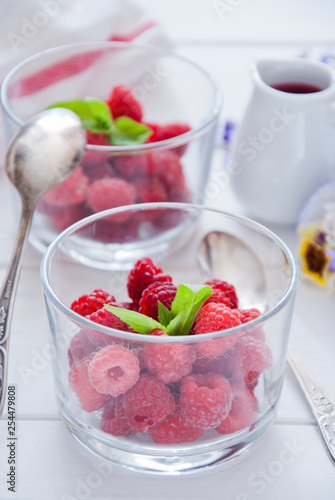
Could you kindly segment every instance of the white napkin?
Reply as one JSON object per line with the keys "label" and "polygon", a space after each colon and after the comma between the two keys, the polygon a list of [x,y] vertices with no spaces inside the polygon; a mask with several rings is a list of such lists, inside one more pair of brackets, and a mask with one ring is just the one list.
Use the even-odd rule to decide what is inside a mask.
{"label": "white napkin", "polygon": [[[45,49],[69,43],[112,40],[132,41],[147,45],[170,49],[172,45],[162,28],[145,12],[133,2],[126,0],[53,0],[1,0],[0,31],[0,83],[4,78],[9,70],[26,58]],[[6,148],[6,140],[3,129],[3,120],[0,122],[0,163],[3,164],[4,152]]]}

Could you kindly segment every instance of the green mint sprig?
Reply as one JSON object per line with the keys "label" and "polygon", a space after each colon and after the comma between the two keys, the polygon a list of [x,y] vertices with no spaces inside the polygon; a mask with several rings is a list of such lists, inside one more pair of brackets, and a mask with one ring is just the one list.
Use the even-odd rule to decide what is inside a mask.
{"label": "green mint sprig", "polygon": [[85,129],[95,133],[105,134],[112,145],[130,145],[143,144],[153,131],[149,127],[126,116],[117,117],[114,121],[111,114],[109,106],[102,100],[91,98],[85,98],[55,103],[49,106],[48,109],[61,107],[71,110],[80,118]]}
{"label": "green mint sprig", "polygon": [[187,335],[192,326],[198,311],[204,302],[210,297],[212,290],[210,286],[185,285],[181,284],[178,289],[170,310],[164,306],[161,302],[158,302],[158,321],[138,312],[120,308],[105,304],[105,308],[127,324],[134,330],[139,333],[148,334],[155,329],[160,329],[169,335],[174,336]]}

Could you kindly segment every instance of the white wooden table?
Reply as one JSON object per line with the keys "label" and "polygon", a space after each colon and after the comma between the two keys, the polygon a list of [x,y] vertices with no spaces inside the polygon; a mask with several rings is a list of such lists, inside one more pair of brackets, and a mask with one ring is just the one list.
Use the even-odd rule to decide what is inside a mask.
{"label": "white wooden table", "polygon": [[[335,465],[328,456],[310,410],[292,374],[288,369],[277,416],[274,424],[258,445],[231,465],[214,472],[181,477],[142,476],[104,464],[83,450],[70,435],[60,420],[55,400],[50,359],[49,332],[39,279],[40,255],[29,245],[25,255],[14,312],[10,350],[8,385],[16,386],[16,493],[8,491],[7,477],[9,449],[6,445],[8,423],[6,409],[0,421],[0,499],[39,500],[67,500],[71,499],[118,500],[250,500],[258,499],[273,500],[330,500],[335,498]],[[330,0],[316,2],[299,0],[271,3],[264,0],[224,0],[216,3],[210,0],[170,0],[166,2],[139,0],[139,4],[152,11],[154,17],[165,24],[167,32],[176,42],[176,51],[200,64],[215,76],[223,89],[224,101],[221,124],[227,119],[240,120],[251,89],[248,73],[248,64],[258,57],[278,55],[297,55],[307,49],[315,57],[335,47],[335,3]],[[298,289],[290,341],[318,380],[335,399],[335,329],[334,325],[335,297],[302,280]],[[0,280],[4,276],[17,228],[8,179],[0,168]],[[244,212],[233,197],[228,186],[220,195],[208,201],[211,206]],[[294,228],[270,227],[296,252],[297,236]],[[222,168],[223,150],[218,146],[214,152],[213,169]],[[224,15],[220,16],[217,9],[220,4]]]}

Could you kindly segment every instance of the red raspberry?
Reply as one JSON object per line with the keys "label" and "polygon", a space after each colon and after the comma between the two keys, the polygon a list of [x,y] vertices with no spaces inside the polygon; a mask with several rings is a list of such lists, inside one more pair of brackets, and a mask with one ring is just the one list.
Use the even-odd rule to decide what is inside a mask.
{"label": "red raspberry", "polygon": [[[152,123],[148,123],[147,126],[152,129],[153,132],[149,138],[148,142],[156,142],[166,140],[178,136],[187,132],[191,130],[188,124],[180,123],[176,123],[165,125],[161,125]],[[186,149],[186,145],[177,147],[173,149],[180,157],[184,153]]]}
{"label": "red raspberry", "polygon": [[223,375],[228,378],[229,374],[228,365],[227,359],[225,353],[224,355],[217,357],[198,356],[196,361],[193,365],[193,374],[205,374],[211,372],[217,373]]}
{"label": "red raspberry", "polygon": [[[129,331],[129,326],[111,312],[107,310],[107,309],[103,307],[89,316],[89,319],[94,322],[108,327],[123,331]],[[116,307],[123,308],[122,304],[117,303],[113,301],[109,301],[108,304]]]}
{"label": "red raspberry", "polygon": [[135,176],[146,175],[149,173],[148,154],[136,154],[134,155],[120,155],[115,158],[115,167],[119,174],[123,177],[127,179],[131,179]]}
{"label": "red raspberry", "polygon": [[93,132],[89,130],[86,130],[86,140],[87,144],[96,145],[100,145],[104,146],[106,145],[110,145],[110,143],[108,139],[108,135],[106,134]]}
{"label": "red raspberry", "polygon": [[232,377],[236,380],[249,386],[254,386],[254,385],[261,373],[270,367],[272,363],[272,354],[270,349],[265,343],[250,335],[245,335],[238,341],[231,352],[231,356],[229,360],[229,367]]}
{"label": "red raspberry", "polygon": [[257,419],[258,415],[254,410],[248,410],[240,414],[234,416],[230,414],[223,420],[215,430],[221,434],[231,434],[247,428],[252,426]]}
{"label": "red raspberry", "polygon": [[68,360],[71,368],[74,364],[90,354],[94,350],[94,346],[89,342],[86,332],[83,330],[78,331],[71,340],[70,345],[68,351]]}
{"label": "red raspberry", "polygon": [[80,361],[74,364],[70,370],[68,375],[70,388],[74,391],[78,399],[82,409],[87,412],[97,411],[105,405],[109,397],[96,391],[92,386],[89,379],[88,370],[89,365],[92,359],[92,355],[84,358]]}
{"label": "red raspberry", "polygon": [[210,372],[206,375],[189,375],[182,380],[180,402],[182,413],[189,424],[204,429],[217,427],[227,416],[231,408],[232,402],[232,392],[228,380],[221,375]]}
{"label": "red raspberry", "polygon": [[[237,312],[231,309],[225,305],[220,303],[209,303],[202,306],[197,315],[194,326],[194,334],[200,334],[209,333],[227,329],[240,325],[241,323]],[[216,358],[222,356],[227,351],[233,347],[240,337],[236,334],[203,342],[199,342],[197,345],[198,352],[200,356],[214,357]]]}
{"label": "red raspberry", "polygon": [[[238,310],[239,316],[243,324],[253,320],[254,319],[258,318],[261,314],[259,310],[257,309],[249,309],[245,310]],[[263,342],[265,342],[266,336],[262,326],[256,326],[258,327],[251,328],[246,332],[247,334],[252,336]]]}
{"label": "red raspberry", "polygon": [[88,177],[84,174],[81,166],[78,166],[70,177],[61,184],[43,195],[43,199],[49,204],[62,207],[73,204],[78,204],[84,202],[89,183]]}
{"label": "red raspberry", "polygon": [[117,177],[117,174],[113,165],[110,161],[104,159],[104,160],[90,164],[90,163],[83,165],[84,170],[91,183],[103,178],[110,178]]}
{"label": "red raspberry", "polygon": [[100,428],[104,431],[115,436],[119,436],[128,437],[133,433],[133,429],[129,424],[125,416],[122,404],[122,396],[118,396],[117,398],[113,398],[108,401],[104,408],[101,418]]}
{"label": "red raspberry", "polygon": [[124,393],[136,383],[139,377],[140,368],[138,358],[128,349],[121,345],[112,344],[102,348],[93,356],[88,368],[89,379],[92,385],[99,393],[108,394],[113,396],[117,396]]}
{"label": "red raspberry", "polygon": [[152,143],[150,142],[156,142],[156,134],[159,129],[162,126],[158,124],[151,122],[147,122],[144,124],[152,130],[152,131],[151,135],[149,137],[146,142]]}
{"label": "red raspberry", "polygon": [[250,309],[242,310],[238,310],[238,312],[240,319],[242,323],[246,323],[254,319],[258,318],[261,314],[259,310],[254,308]]}
{"label": "red raspberry", "polygon": [[160,302],[166,307],[170,310],[171,309],[171,305],[176,295],[177,289],[172,283],[168,282],[162,282],[158,281],[150,284],[142,293],[142,296],[139,303],[139,313],[143,314],[152,318],[156,320],[158,319],[158,302]]}
{"label": "red raspberry", "polygon": [[231,410],[230,414],[234,416],[242,413],[248,410],[256,410],[258,406],[258,402],[257,398],[252,390],[248,387],[234,380],[230,380],[230,384],[232,391],[233,401]]}
{"label": "red raspberry", "polygon": [[209,303],[220,303],[226,305],[226,306],[231,308],[231,302],[230,300],[224,292],[218,289],[212,289],[212,292],[209,298],[205,301],[203,305],[205,305]]}
{"label": "red raspberry", "polygon": [[210,286],[215,290],[220,290],[229,298],[231,303],[230,308],[234,309],[238,307],[238,300],[235,288],[233,285],[228,283],[228,282],[217,279],[213,279],[211,280],[206,282],[205,284]]}
{"label": "red raspberry", "polygon": [[142,203],[163,202],[167,201],[168,195],[165,187],[159,179],[154,177],[142,177],[136,180],[136,185],[138,202]]}
{"label": "red raspberry", "polygon": [[191,129],[189,125],[184,123],[172,123],[165,125],[158,125],[152,124],[152,127],[149,123],[148,126],[154,130],[155,141],[161,141],[169,139],[180,135],[189,132]]}
{"label": "red raspberry", "polygon": [[140,104],[129,89],[126,86],[120,85],[115,87],[114,87],[109,98],[106,102],[109,106],[113,117],[115,119],[121,116],[127,116],[131,118],[136,121],[141,122],[142,118],[142,109]]}
{"label": "red raspberry", "polygon": [[153,264],[152,259],[144,257],[136,262],[134,266],[130,272],[127,279],[127,287],[129,296],[133,301],[138,303],[140,301],[143,290],[147,288],[151,283],[159,281],[162,282],[172,282],[172,278],[169,276],[164,274],[161,268]]}
{"label": "red raspberry", "polygon": [[188,424],[184,417],[181,413],[179,407],[174,413],[169,415],[161,422],[148,430],[154,442],[158,444],[176,444],[195,441],[203,435],[203,430]]}
{"label": "red raspberry", "polygon": [[[86,201],[93,212],[98,212],[113,208],[127,205],[135,203],[136,197],[136,191],[134,186],[125,180],[116,178],[104,178],[96,181],[91,184],[87,192]],[[112,216],[112,221],[115,223],[120,223],[124,222],[129,218],[130,214],[126,212]]]}
{"label": "red raspberry", "polygon": [[115,300],[115,298],[106,291],[99,289],[95,289],[92,293],[83,295],[76,300],[71,304],[71,309],[82,316],[87,316],[102,308],[107,303]]}
{"label": "red raspberry", "polygon": [[255,411],[258,405],[258,400],[251,389],[233,380],[230,383],[232,391],[233,400],[231,410],[226,419],[222,421],[220,425],[215,429],[221,434],[234,433],[253,424],[257,418],[257,412]]}
{"label": "red raspberry", "polygon": [[131,213],[130,218],[121,224],[112,222],[116,218],[119,223],[120,215],[113,215],[112,220],[108,219],[108,217],[100,220],[97,220],[95,224],[94,238],[99,241],[107,243],[123,243],[132,242],[138,238],[138,232],[139,226],[137,222],[133,218]]}
{"label": "red raspberry", "polygon": [[[195,347],[191,345],[173,344],[147,343],[142,350],[142,357],[148,372],[156,376],[157,379],[167,384],[171,382],[176,382],[180,380],[185,376],[190,374],[192,370],[192,366],[196,359],[196,351]],[[168,335],[161,331],[161,336],[165,336],[168,337]]]}
{"label": "red raspberry", "polygon": [[152,153],[149,160],[150,170],[151,173],[157,176],[167,189],[175,188],[176,187],[183,188],[185,185],[185,181],[181,164],[178,155],[174,151],[169,150],[165,151]]}
{"label": "red raspberry", "polygon": [[132,388],[127,391],[123,397],[123,407],[129,423],[139,432],[145,432],[151,427],[160,422],[168,415],[174,411],[175,405],[173,396],[167,387],[153,376],[148,374],[143,374]]}
{"label": "red raspberry", "polygon": [[69,205],[62,207],[58,207],[54,206],[52,211],[50,214],[50,221],[53,227],[58,231],[62,231],[71,225],[87,216],[91,214],[91,213],[87,208],[84,203],[78,204]]}

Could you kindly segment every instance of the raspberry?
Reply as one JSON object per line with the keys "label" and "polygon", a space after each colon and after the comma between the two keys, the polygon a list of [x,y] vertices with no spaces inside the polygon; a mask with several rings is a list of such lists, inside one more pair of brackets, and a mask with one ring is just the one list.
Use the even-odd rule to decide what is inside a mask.
{"label": "raspberry", "polygon": [[108,399],[106,395],[98,392],[93,388],[90,382],[88,372],[88,368],[92,358],[92,356],[87,356],[80,361],[74,364],[70,370],[68,375],[70,388],[74,391],[78,399],[82,409],[87,412],[97,411],[105,405]]}
{"label": "raspberry", "polygon": [[185,187],[185,181],[181,164],[178,155],[174,152],[170,150],[159,152],[153,153],[150,157],[149,162],[150,168],[150,172],[156,175],[165,186],[168,189],[178,187]]}
{"label": "raspberry", "polygon": [[206,375],[189,375],[182,380],[180,401],[182,413],[189,424],[199,428],[215,428],[226,418],[231,408],[232,402],[232,392],[228,380],[221,375],[210,372]]}
{"label": "raspberry", "polygon": [[113,398],[109,400],[105,406],[101,418],[100,427],[103,431],[115,436],[119,436],[128,437],[132,434],[133,430],[129,424],[124,414],[122,403],[122,396],[118,396],[117,398]]}
{"label": "raspberry", "polygon": [[99,289],[95,289],[92,293],[83,295],[76,300],[71,304],[71,309],[78,314],[82,316],[88,316],[100,309],[103,308],[104,304],[115,300],[115,298],[106,291]]}
{"label": "raspberry", "polygon": [[79,332],[75,334],[70,343],[68,351],[68,361],[71,368],[75,363],[79,361],[88,355],[94,350],[94,346],[89,342],[86,332],[84,330],[80,330]]}
{"label": "raspberry", "polygon": [[[86,201],[93,212],[98,212],[113,208],[135,203],[136,197],[136,191],[133,185],[123,179],[113,178],[103,178],[92,183],[89,187],[87,192]],[[112,216],[112,221],[115,223],[121,223],[125,221],[129,218],[130,214],[126,212]]]}
{"label": "raspberry", "polygon": [[230,383],[233,398],[231,410],[227,417],[216,429],[220,434],[224,434],[236,432],[253,424],[257,417],[257,412],[255,411],[258,405],[258,400],[251,389],[233,380]]}
{"label": "raspberry", "polygon": [[[238,310],[239,316],[242,322],[242,323],[246,323],[254,319],[258,318],[261,314],[259,310],[257,309],[248,309],[246,310]],[[247,332],[247,334],[252,336],[263,342],[265,342],[266,335],[262,327],[263,326],[256,326],[258,327],[250,328]]]}
{"label": "raspberry", "polygon": [[69,205],[62,207],[55,207],[50,214],[50,221],[53,227],[58,231],[62,231],[76,222],[91,214],[83,203],[81,204],[77,204]]}
{"label": "raspberry", "polygon": [[126,220],[123,224],[111,222],[116,219],[119,220],[121,214],[117,214],[112,216],[112,220],[106,218],[96,221],[94,229],[94,237],[96,240],[108,243],[124,243],[131,242],[138,238],[138,223],[134,221],[132,217]]}
{"label": "raspberry", "polygon": [[[142,350],[142,357],[148,372],[156,376],[157,379],[167,384],[171,382],[176,382],[180,380],[185,376],[190,374],[192,370],[192,366],[196,359],[196,351],[195,347],[191,345],[173,344],[147,343]],[[162,331],[162,336],[169,336]]]}
{"label": "raspberry", "polygon": [[[107,309],[103,307],[92,314],[89,317],[90,320],[99,324],[112,328],[119,330],[125,331],[129,331],[128,325],[121,320],[111,312],[107,310]],[[116,307],[123,308],[122,305],[113,301],[109,301],[108,304]]]}
{"label": "raspberry", "polygon": [[232,351],[229,361],[229,367],[232,377],[236,380],[249,386],[253,386],[262,372],[269,368],[272,363],[272,354],[269,348],[265,343],[250,335],[246,335],[237,342]]}
{"label": "raspberry", "polygon": [[106,145],[110,145],[110,143],[108,139],[108,135],[106,134],[93,132],[89,130],[86,130],[86,140],[87,144],[96,145],[101,145],[105,146]]}
{"label": "raspberry", "polygon": [[194,427],[187,423],[179,408],[174,411],[174,413],[169,415],[161,422],[148,430],[154,442],[158,444],[176,444],[195,441],[203,435],[203,430],[199,428]]}
{"label": "raspberry", "polygon": [[215,430],[221,434],[231,434],[239,431],[248,427],[252,426],[256,420],[258,416],[257,412],[252,410],[248,410],[240,414],[234,416],[230,414],[223,420]]}
{"label": "raspberry", "polygon": [[258,318],[261,314],[259,310],[254,308],[250,309],[242,310],[238,310],[238,312],[240,319],[242,323],[246,323],[254,319]]}
{"label": "raspberry", "polygon": [[120,85],[115,87],[114,87],[109,98],[106,102],[109,106],[114,119],[121,116],[127,116],[131,118],[136,121],[141,122],[142,118],[142,109],[140,103],[136,99],[130,90],[126,86]]}
{"label": "raspberry", "polygon": [[95,161],[96,162],[91,164],[89,163],[83,165],[84,170],[91,183],[103,178],[110,178],[117,177],[117,174],[111,162],[107,160],[104,160],[99,162]]}
{"label": "raspberry", "polygon": [[225,353],[224,355],[217,357],[198,356],[197,360],[193,365],[193,374],[205,374],[211,372],[217,373],[223,375],[228,378],[229,373],[227,359]]}
{"label": "raspberry", "polygon": [[230,306],[233,310],[234,309],[238,307],[238,300],[235,288],[233,285],[221,280],[217,279],[213,279],[211,280],[206,282],[205,284],[210,286],[215,290],[220,290],[229,298],[231,303]]}
{"label": "raspberry", "polygon": [[230,380],[230,385],[232,390],[232,394],[233,400],[231,409],[230,414],[234,416],[242,413],[248,410],[254,410],[258,407],[258,402],[257,398],[252,390],[244,385],[234,380]]}
{"label": "raspberry", "polygon": [[[147,126],[152,129],[153,133],[149,138],[149,142],[156,142],[166,140],[178,136],[187,132],[191,130],[188,124],[180,123],[174,123],[165,125],[161,125],[153,123],[147,123]],[[185,145],[174,148],[174,150],[179,156],[183,155],[186,149],[186,145]]]}
{"label": "raspberry", "polygon": [[167,387],[153,376],[148,374],[143,374],[132,388],[127,391],[123,397],[123,407],[129,423],[139,432],[145,432],[151,427],[160,422],[168,415],[174,411],[175,405],[173,396]]}
{"label": "raspberry", "polygon": [[115,158],[115,167],[119,174],[124,178],[129,179],[135,176],[143,175],[147,175],[149,173],[148,158],[148,154],[137,154],[135,155],[120,155]]}
{"label": "raspberry", "polygon": [[159,281],[162,282],[172,282],[172,278],[170,276],[163,274],[162,269],[157,266],[153,264],[152,259],[144,257],[136,262],[134,266],[130,272],[127,279],[127,287],[129,296],[133,301],[138,303],[140,301],[143,290],[147,288],[151,283]]}
{"label": "raspberry", "polygon": [[139,313],[143,314],[152,318],[156,320],[158,319],[158,302],[160,302],[166,307],[170,310],[171,309],[171,305],[176,295],[177,289],[172,283],[168,282],[162,282],[158,281],[150,284],[143,292],[139,304]]}
{"label": "raspberry", "polygon": [[82,203],[85,199],[86,194],[89,183],[88,177],[84,174],[81,166],[78,166],[72,175],[61,184],[43,195],[43,199],[48,203],[55,206],[63,207],[68,205]]}
{"label": "raspberry", "polygon": [[160,180],[154,177],[142,177],[136,180],[137,195],[138,202],[142,203],[163,202],[167,201],[168,195],[166,189]]}
{"label": "raspberry", "polygon": [[88,370],[89,378],[92,385],[99,393],[108,394],[113,396],[117,396],[124,393],[136,383],[139,377],[140,368],[138,359],[131,351],[123,346],[114,344],[104,347],[94,355],[89,365]]}
{"label": "raspberry", "polygon": [[124,414],[122,403],[122,396],[118,396],[118,397],[110,399],[106,404],[102,413],[100,427],[103,431],[111,434],[117,436],[129,437],[132,434],[133,430],[129,424]]}
{"label": "raspberry", "polygon": [[220,303],[225,305],[229,308],[231,306],[231,302],[224,292],[218,289],[212,289],[212,292],[209,298],[205,301],[203,305],[205,305],[209,303]]}
{"label": "raspberry", "polygon": [[153,128],[150,124],[148,126],[154,130],[155,141],[161,141],[169,139],[180,135],[190,131],[191,129],[188,124],[182,123],[172,123],[165,125],[158,125],[152,124]]}
{"label": "raspberry", "polygon": [[[238,313],[225,305],[220,303],[209,303],[202,306],[197,315],[194,326],[194,334],[201,334],[213,332],[231,328],[241,324]],[[197,346],[198,352],[200,356],[215,357],[221,356],[232,347],[238,340],[239,336],[236,334],[203,342],[199,342]]]}

